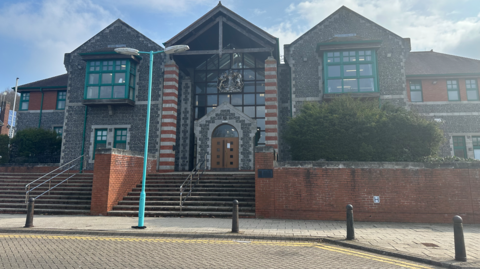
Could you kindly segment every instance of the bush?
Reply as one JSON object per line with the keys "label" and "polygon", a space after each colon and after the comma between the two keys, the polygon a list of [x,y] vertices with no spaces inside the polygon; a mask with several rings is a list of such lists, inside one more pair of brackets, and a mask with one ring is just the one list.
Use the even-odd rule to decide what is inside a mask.
{"label": "bush", "polygon": [[8,135],[0,135],[0,154],[1,158],[0,160],[0,164],[8,163],[9,159],[9,154],[8,145],[9,139]]}
{"label": "bush", "polygon": [[370,101],[355,99],[349,96],[341,96],[328,103],[324,102],[320,105],[316,103],[305,103],[301,109],[299,115],[288,122],[285,137],[286,141],[290,146],[293,160],[313,160],[324,159],[330,161],[421,161],[426,156],[436,155],[440,145],[443,141],[443,134],[436,122],[426,120],[416,113],[387,103],[380,108],[377,101]]}
{"label": "bush", "polygon": [[57,135],[56,131],[41,129],[32,128],[18,131],[15,136],[11,141],[10,158],[10,162],[19,163],[42,163],[59,162],[62,140]]}

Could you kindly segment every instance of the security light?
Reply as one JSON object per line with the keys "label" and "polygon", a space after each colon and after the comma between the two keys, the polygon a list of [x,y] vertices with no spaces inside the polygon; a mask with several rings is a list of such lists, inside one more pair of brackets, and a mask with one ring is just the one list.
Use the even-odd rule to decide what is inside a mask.
{"label": "security light", "polygon": [[114,49],[115,52],[126,55],[139,55],[139,50],[138,50],[131,48],[118,48]]}
{"label": "security light", "polygon": [[173,46],[172,46],[165,48],[164,53],[169,54],[171,54],[183,52],[190,49],[188,45],[175,45]]}

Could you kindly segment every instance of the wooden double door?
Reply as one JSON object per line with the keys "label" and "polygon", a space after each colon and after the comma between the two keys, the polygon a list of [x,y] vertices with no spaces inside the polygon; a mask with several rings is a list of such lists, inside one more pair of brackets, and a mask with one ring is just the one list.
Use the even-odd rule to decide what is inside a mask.
{"label": "wooden double door", "polygon": [[212,162],[211,169],[222,170],[238,170],[239,166],[239,137],[212,137],[212,148],[211,150],[212,154],[211,158]]}

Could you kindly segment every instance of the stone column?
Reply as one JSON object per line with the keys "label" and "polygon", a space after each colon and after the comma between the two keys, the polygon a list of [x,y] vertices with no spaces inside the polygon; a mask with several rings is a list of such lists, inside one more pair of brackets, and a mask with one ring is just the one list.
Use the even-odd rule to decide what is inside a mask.
{"label": "stone column", "polygon": [[159,164],[158,171],[165,172],[174,171],[175,161],[175,151],[172,149],[176,142],[176,133],[178,94],[179,69],[175,62],[172,60],[165,65],[163,94],[161,127],[160,136],[160,149]]}
{"label": "stone column", "polygon": [[278,97],[277,74],[277,61],[271,56],[266,59],[265,64],[265,130],[265,135],[266,145],[271,147],[278,151]]}

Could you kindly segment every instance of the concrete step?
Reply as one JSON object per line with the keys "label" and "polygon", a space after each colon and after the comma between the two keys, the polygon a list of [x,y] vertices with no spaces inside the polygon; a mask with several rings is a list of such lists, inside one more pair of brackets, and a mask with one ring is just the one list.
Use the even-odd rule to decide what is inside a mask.
{"label": "concrete step", "polygon": [[[88,215],[90,214],[90,210],[83,210],[67,209],[69,210],[61,209],[36,209],[35,207],[34,214],[35,215]],[[0,207],[0,214],[26,214],[27,211],[26,208],[6,208]]]}
{"label": "concrete step", "polygon": [[[240,192],[235,191],[227,192],[202,192],[192,191],[192,195],[197,196],[246,196],[250,196],[254,197],[256,193],[248,192],[250,191]],[[158,191],[156,192],[152,192],[148,190],[146,190],[146,196],[159,196],[164,195],[171,196],[175,196],[179,197],[181,192],[177,191],[165,192]],[[140,196],[140,191],[136,192],[129,192],[128,195],[131,196]]]}
{"label": "concrete step", "polygon": [[[85,200],[77,199],[59,199],[61,198],[53,199],[48,199],[43,198],[46,196],[41,196],[43,197],[38,198],[35,203],[48,204],[90,204],[92,200],[88,199],[83,199]],[[25,201],[24,197],[22,198],[0,198],[0,204],[13,203],[25,203]]]}
{"label": "concrete step", "polygon": [[[50,195],[47,193],[40,197],[38,200],[45,199],[71,199],[86,200],[90,200],[91,196],[91,193],[90,193],[86,195],[77,195],[73,193],[72,194],[68,193],[63,195],[50,194]],[[4,198],[13,199],[25,199],[25,193],[21,194],[4,194],[0,195],[0,197]],[[32,198],[35,195],[31,195]]]}
{"label": "concrete step", "polygon": [[[197,187],[192,187],[192,190],[196,192],[232,192],[230,191],[239,192],[254,192],[255,188],[225,187],[219,188],[211,187],[195,186]],[[173,187],[165,188],[155,188],[149,187],[147,192],[175,192],[175,191],[179,192],[179,187],[171,188]],[[131,190],[133,191],[131,192],[140,192],[142,188],[135,188]],[[184,187],[184,191],[189,191],[189,187]]]}
{"label": "concrete step", "polygon": [[[232,212],[207,212],[195,211],[191,212],[179,211],[145,211],[145,216],[150,217],[205,217],[228,218],[232,218]],[[107,216],[123,216],[134,217],[138,216],[138,211],[110,211]],[[254,218],[256,213],[245,212],[239,212],[239,216],[243,218]]]}
{"label": "concrete step", "polygon": [[[205,211],[216,212],[232,212],[232,206],[183,206],[181,211],[202,211],[207,212]],[[180,211],[180,205],[174,206],[158,206],[146,205],[145,208],[146,211]],[[130,206],[126,205],[118,205],[114,206],[114,210],[125,211],[134,211],[139,209],[139,205],[134,205]],[[246,206],[238,208],[240,212],[254,212],[256,207],[244,207]]]}
{"label": "concrete step", "polygon": [[[255,200],[255,196],[215,196],[211,195],[213,196],[191,196],[187,197],[188,201],[199,201],[203,202],[208,201],[214,201],[212,202],[219,201],[231,202],[235,199],[239,201],[246,201],[250,202]],[[163,196],[147,196],[147,201],[174,201],[179,202],[179,195],[175,196],[166,196],[161,195]],[[138,204],[139,198],[139,196],[126,196],[123,201],[136,201]]]}
{"label": "concrete step", "polygon": [[[34,210],[41,209],[66,209],[85,210],[90,210],[90,203],[86,204],[46,204],[35,202]],[[0,207],[5,208],[13,208],[11,209],[18,208],[26,208],[28,204],[22,203],[3,203],[5,204],[0,204]],[[138,210],[138,205],[137,208]]]}
{"label": "concrete step", "polygon": [[[189,196],[185,202],[184,201],[184,206],[194,206],[198,205],[209,206],[231,206],[233,200],[229,201],[191,201]],[[174,200],[176,201],[155,201],[147,200],[145,205],[152,206],[174,205],[179,205],[179,199]],[[124,200],[119,202],[119,206],[137,206],[138,208],[139,202],[140,201],[136,200]],[[252,201],[239,201],[239,206],[254,207],[256,202]]]}

